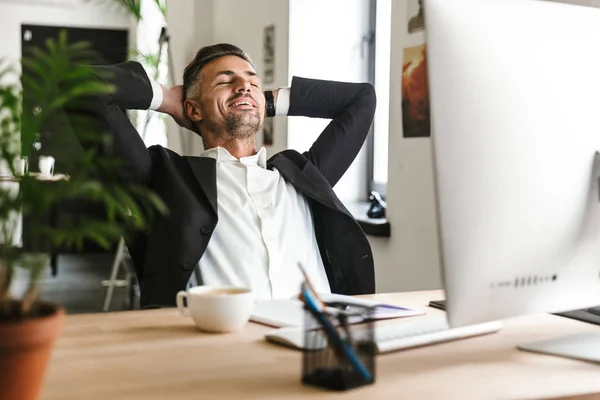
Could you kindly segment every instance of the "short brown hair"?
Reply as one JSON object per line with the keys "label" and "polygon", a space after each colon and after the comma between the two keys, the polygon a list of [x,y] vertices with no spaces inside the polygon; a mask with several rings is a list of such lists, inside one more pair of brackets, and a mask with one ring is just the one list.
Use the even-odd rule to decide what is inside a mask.
{"label": "short brown hair", "polygon": [[199,74],[202,67],[209,62],[218,58],[231,55],[239,57],[243,59],[252,65],[253,64],[249,56],[241,49],[234,45],[226,43],[217,44],[203,47],[198,50],[193,60],[188,64],[184,70],[183,79],[184,100],[190,97],[197,97],[198,93],[198,85],[196,85],[199,79]]}

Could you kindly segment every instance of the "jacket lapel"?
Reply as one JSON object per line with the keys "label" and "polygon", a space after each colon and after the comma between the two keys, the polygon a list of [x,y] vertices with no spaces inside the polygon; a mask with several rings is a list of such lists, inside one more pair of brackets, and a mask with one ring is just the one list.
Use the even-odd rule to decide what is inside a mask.
{"label": "jacket lapel", "polygon": [[343,205],[337,204],[331,196],[326,195],[331,189],[329,185],[323,185],[315,183],[315,181],[304,171],[313,166],[306,163],[302,168],[287,157],[280,153],[271,158],[268,163],[268,169],[276,168],[286,180],[290,182],[294,187],[305,195],[322,204],[337,211],[348,213]]}
{"label": "jacket lapel", "polygon": [[206,157],[185,157],[196,179],[202,190],[208,199],[213,210],[217,214],[218,207],[217,206],[217,194],[216,171],[216,162],[214,159]]}

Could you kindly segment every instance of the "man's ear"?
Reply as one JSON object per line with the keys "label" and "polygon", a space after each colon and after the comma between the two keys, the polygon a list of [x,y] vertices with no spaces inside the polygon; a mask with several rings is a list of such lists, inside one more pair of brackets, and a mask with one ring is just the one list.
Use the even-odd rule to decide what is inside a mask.
{"label": "man's ear", "polygon": [[202,121],[202,114],[199,103],[192,99],[186,99],[183,104],[184,108],[185,115],[194,123],[198,123]]}

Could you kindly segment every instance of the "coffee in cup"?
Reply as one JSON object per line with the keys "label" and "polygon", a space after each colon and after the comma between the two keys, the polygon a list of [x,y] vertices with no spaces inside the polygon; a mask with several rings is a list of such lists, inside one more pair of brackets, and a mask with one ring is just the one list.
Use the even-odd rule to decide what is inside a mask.
{"label": "coffee in cup", "polygon": [[[177,306],[183,316],[191,316],[198,328],[203,331],[217,333],[233,332],[242,328],[248,321],[252,313],[254,305],[254,297],[252,291],[246,288],[236,287],[198,286],[185,291],[178,292],[176,299]],[[184,305],[184,299],[186,300],[187,306]]]}

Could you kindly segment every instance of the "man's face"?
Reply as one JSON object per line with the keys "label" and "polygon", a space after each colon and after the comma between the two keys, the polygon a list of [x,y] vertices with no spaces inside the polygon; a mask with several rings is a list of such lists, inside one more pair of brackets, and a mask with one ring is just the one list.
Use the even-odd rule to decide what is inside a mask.
{"label": "man's face", "polygon": [[262,126],[265,112],[265,100],[260,80],[253,67],[246,61],[236,56],[224,56],[207,63],[200,72],[200,94],[198,99],[194,99],[197,103],[197,116],[193,112],[190,117],[200,123],[200,129],[209,131],[219,136],[225,135],[229,138],[247,138],[255,135]]}

